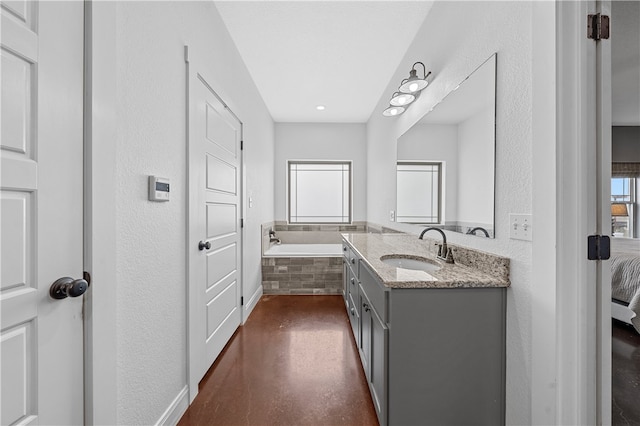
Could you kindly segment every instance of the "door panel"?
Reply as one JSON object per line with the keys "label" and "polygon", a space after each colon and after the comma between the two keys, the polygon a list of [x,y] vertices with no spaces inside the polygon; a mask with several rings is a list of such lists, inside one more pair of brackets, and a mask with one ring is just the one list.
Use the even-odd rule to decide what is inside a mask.
{"label": "door panel", "polygon": [[233,195],[237,195],[237,189],[238,171],[235,166],[211,155],[207,155],[207,189],[221,192]]}
{"label": "door panel", "polygon": [[207,104],[206,125],[206,136],[207,140],[214,143],[228,152],[233,158],[237,158],[237,147],[236,145],[237,129],[232,125],[223,119],[218,108],[210,104]]}
{"label": "door panel", "polygon": [[35,369],[33,353],[35,344],[33,329],[33,321],[29,321],[16,327],[3,332],[0,338],[2,347],[2,365],[1,369],[2,379],[2,414],[0,420],[2,425],[9,425],[27,417],[27,414],[34,411],[31,405],[36,396],[32,376]]}
{"label": "door panel", "polygon": [[220,328],[229,317],[236,310],[235,301],[237,294],[237,282],[233,281],[230,285],[226,287],[223,291],[216,295],[207,305],[207,340],[209,340]]}
{"label": "door panel", "polygon": [[9,191],[3,191],[0,195],[1,202],[0,206],[1,230],[3,238],[3,247],[10,247],[11,249],[2,251],[1,290],[6,291],[20,287],[28,287],[33,288],[33,280],[31,276],[33,257],[28,251],[33,245],[31,238],[33,234],[32,223],[32,208],[31,195],[25,192]]}
{"label": "door panel", "polygon": [[0,343],[2,355],[2,423],[79,424],[83,423],[83,385],[82,298],[54,300],[49,295],[49,286],[57,279],[65,276],[82,277],[82,254],[83,74],[83,2],[62,3],[27,1],[1,2],[1,85],[2,89],[0,158],[2,174],[0,184],[0,229],[2,237],[0,287],[1,322]]}
{"label": "door panel", "polygon": [[238,213],[237,205],[233,204],[211,203],[207,205],[207,237],[211,239],[216,239],[232,235],[237,233],[237,225]]}
{"label": "door panel", "polygon": [[237,270],[237,258],[236,254],[237,250],[237,246],[232,244],[207,254],[207,261],[208,283],[207,288],[208,288],[217,284],[223,279],[236,274]]}

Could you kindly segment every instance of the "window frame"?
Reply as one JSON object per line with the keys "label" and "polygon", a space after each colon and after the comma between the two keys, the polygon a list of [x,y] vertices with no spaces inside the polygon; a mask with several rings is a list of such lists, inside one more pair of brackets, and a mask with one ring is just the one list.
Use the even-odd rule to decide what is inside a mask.
{"label": "window frame", "polygon": [[[628,200],[614,200],[614,197],[619,195],[617,193],[615,196],[611,190],[611,205],[616,204],[626,204],[628,213],[627,219],[629,236],[624,238],[633,238],[636,233],[635,227],[636,217],[636,207],[638,196],[637,197],[638,185],[638,178],[631,175],[627,176],[621,175],[619,176],[611,176],[611,185],[613,185],[613,179],[627,179],[629,182],[629,189]],[[612,216],[612,224],[611,235],[613,236],[617,219],[616,217]],[[623,198],[626,194],[622,194]]]}
{"label": "window frame", "polygon": [[415,160],[396,160],[396,180],[398,173],[398,166],[402,165],[417,166],[437,166],[438,184],[438,194],[437,201],[438,205],[437,214],[437,222],[429,222],[423,221],[419,222],[399,220],[399,219],[406,216],[400,216],[398,210],[398,201],[396,198],[396,221],[399,223],[408,223],[420,225],[444,225],[443,207],[442,203],[443,199],[443,192],[444,188],[443,181],[444,161],[431,161],[427,160],[423,161]]}
{"label": "window frame", "polygon": [[[286,160],[286,208],[287,224],[294,225],[351,225],[353,222],[353,160]],[[348,192],[348,221],[344,222],[320,222],[316,221],[312,222],[292,222],[291,219],[291,173],[292,171],[290,166],[294,164],[315,165],[348,165]]]}

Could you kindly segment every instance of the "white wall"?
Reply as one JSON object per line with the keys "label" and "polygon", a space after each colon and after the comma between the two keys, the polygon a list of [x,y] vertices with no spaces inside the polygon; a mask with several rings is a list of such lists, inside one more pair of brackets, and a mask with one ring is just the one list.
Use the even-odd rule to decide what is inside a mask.
{"label": "white wall", "polygon": [[352,221],[366,221],[367,172],[366,153],[366,125],[357,123],[352,124],[336,123],[275,123],[275,220],[287,221],[286,204],[286,160],[352,160],[353,210]]}
{"label": "white wall", "polygon": [[397,148],[397,160],[430,161],[445,161],[445,167],[443,177],[443,186],[445,190],[443,196],[443,203],[445,207],[443,214],[445,222],[454,222],[458,220],[457,206],[458,176],[458,130],[456,125],[434,124],[420,124],[413,127],[398,139]]}
{"label": "white wall", "polygon": [[[497,51],[496,218],[496,239],[489,239],[448,232],[448,237],[452,242],[506,256],[511,259],[511,285],[507,293],[507,381],[506,424],[531,424],[531,308],[532,285],[531,280],[531,243],[508,239],[509,213],[530,213],[532,208],[532,2],[479,2],[436,2],[385,91],[367,124],[368,220],[417,234],[420,229],[414,225],[389,223],[388,212],[395,207],[395,178],[396,140],[438,101],[492,54]],[[424,61],[428,69],[433,71],[432,83],[412,106],[400,117],[388,118],[381,115],[390,97],[415,61]]]}
{"label": "white wall", "polygon": [[[187,376],[185,250],[186,213],[186,113],[184,44],[190,45],[190,54],[197,54],[211,72],[215,89],[244,123],[245,161],[247,172],[246,192],[253,197],[253,209],[247,209],[244,288],[245,301],[260,285],[260,223],[273,220],[273,122],[212,2],[118,2],[116,11],[117,47],[117,121],[116,200],[117,282],[110,284],[117,286],[117,424],[155,424],[186,384]],[[171,178],[171,201],[167,203],[147,202],[147,177],[150,173]]]}
{"label": "white wall", "polygon": [[469,223],[489,228],[493,228],[494,216],[493,203],[489,202],[494,196],[494,151],[486,148],[494,145],[494,112],[493,107],[479,112],[458,125],[458,182],[460,182],[457,193],[458,199],[458,222]]}

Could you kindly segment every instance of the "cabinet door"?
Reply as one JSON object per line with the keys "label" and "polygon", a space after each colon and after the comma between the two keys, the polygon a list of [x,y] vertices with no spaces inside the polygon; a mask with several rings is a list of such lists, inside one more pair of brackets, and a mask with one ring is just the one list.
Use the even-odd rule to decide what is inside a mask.
{"label": "cabinet door", "polygon": [[360,336],[360,344],[359,348],[364,371],[368,381],[370,381],[371,373],[370,369],[371,347],[372,321],[372,312],[369,300],[367,298],[365,293],[361,291],[360,295],[361,299]]}
{"label": "cabinet door", "polygon": [[342,292],[345,304],[348,310],[349,307],[348,298],[349,274],[349,267],[346,261],[347,260],[343,258],[343,285]]}
{"label": "cabinet door", "polygon": [[379,421],[381,425],[386,425],[386,409],[387,403],[386,399],[387,379],[387,356],[388,334],[388,327],[381,320],[375,310],[370,310],[370,316],[371,320],[370,353],[369,361],[370,371],[369,383],[373,401],[377,412]]}
{"label": "cabinet door", "polygon": [[360,316],[357,307],[356,303],[354,303],[353,297],[350,293],[348,297],[349,299],[348,312],[354,338],[357,347],[360,348]]}

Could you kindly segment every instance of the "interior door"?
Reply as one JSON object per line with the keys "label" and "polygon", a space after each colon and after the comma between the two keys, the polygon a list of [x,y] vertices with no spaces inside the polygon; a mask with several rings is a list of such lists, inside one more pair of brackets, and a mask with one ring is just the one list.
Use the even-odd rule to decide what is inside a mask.
{"label": "interior door", "polygon": [[82,278],[83,216],[82,192],[83,138],[83,2],[40,2],[25,0],[1,2],[1,85],[2,91],[0,157],[1,177],[0,183],[1,263],[0,297],[1,315],[1,424],[83,424],[83,382],[82,297],[69,297],[59,300],[50,297],[50,286],[61,277]]}
{"label": "interior door", "polygon": [[195,397],[193,389],[194,383],[200,380],[218,356],[241,322],[241,160],[241,124],[219,97],[197,67],[190,63],[189,94],[189,248],[189,272],[190,310],[196,310],[190,316],[190,336],[191,364],[190,383],[192,387],[191,397]]}

